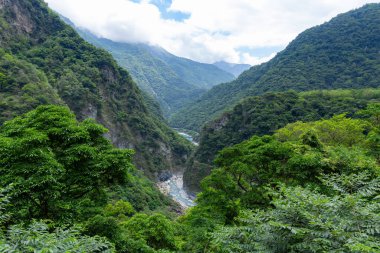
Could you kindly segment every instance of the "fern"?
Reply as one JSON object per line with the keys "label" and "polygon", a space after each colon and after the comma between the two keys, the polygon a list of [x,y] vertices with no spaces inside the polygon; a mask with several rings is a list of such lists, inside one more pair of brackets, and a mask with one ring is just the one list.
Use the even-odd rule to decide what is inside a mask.
{"label": "fern", "polygon": [[324,185],[332,188],[332,189],[340,194],[355,194],[362,197],[373,198],[380,195],[380,178],[375,178],[369,172],[366,171],[355,174],[356,173],[349,174],[345,174],[341,175],[337,174],[324,175],[320,177],[320,179]]}
{"label": "fern", "polygon": [[47,224],[40,222],[35,222],[25,229],[23,226],[19,225],[12,226],[8,231],[6,238],[0,245],[0,252],[50,252],[54,253],[65,252],[79,253],[86,252],[115,252],[112,244],[100,237],[94,237],[82,236],[77,228],[63,229],[59,228],[54,233],[49,233]]}
{"label": "fern", "polygon": [[323,252],[380,252],[380,199],[375,197],[379,195],[379,178],[373,179],[367,174],[362,173],[355,175],[334,175],[328,178],[321,178],[327,187],[331,187],[337,194],[332,196],[324,195],[306,188],[298,187],[283,188],[281,193],[272,203],[275,208],[264,211],[257,211],[247,210],[240,215],[238,222],[241,226],[229,227],[220,227],[212,236],[212,248],[220,252]]}

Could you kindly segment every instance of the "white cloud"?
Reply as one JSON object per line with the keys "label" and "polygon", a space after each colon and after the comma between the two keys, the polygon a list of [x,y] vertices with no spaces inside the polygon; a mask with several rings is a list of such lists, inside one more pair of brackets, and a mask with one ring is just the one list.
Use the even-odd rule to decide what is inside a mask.
{"label": "white cloud", "polygon": [[264,62],[266,62],[273,58],[276,54],[275,51],[268,56],[262,57],[257,57],[250,55],[252,54],[246,53],[242,53],[241,55],[241,59],[243,63],[249,63],[251,65],[256,65],[260,64]]}
{"label": "white cloud", "polygon": [[[143,42],[161,46],[174,54],[203,62],[212,62],[221,60],[257,64],[272,58],[274,52],[260,57],[253,53],[261,48],[274,47],[284,47],[301,32],[308,28],[322,23],[343,12],[360,7],[366,3],[375,2],[380,2],[371,0],[254,0],[173,0],[169,10],[184,12],[192,15],[182,22],[163,19],[159,9],[148,0],[142,0],[138,3],[127,0],[45,0],[51,8],[69,18],[77,25],[88,29],[99,36],[117,41],[132,42]],[[249,47],[253,52],[247,51]],[[239,48],[247,48],[243,51]]]}

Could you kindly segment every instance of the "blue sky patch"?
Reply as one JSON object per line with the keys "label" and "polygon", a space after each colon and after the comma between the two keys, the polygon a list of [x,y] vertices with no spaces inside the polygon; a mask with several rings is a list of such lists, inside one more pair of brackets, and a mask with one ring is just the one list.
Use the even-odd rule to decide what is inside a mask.
{"label": "blue sky patch", "polygon": [[282,50],[286,47],[284,46],[270,46],[266,47],[253,47],[255,48],[249,47],[240,47],[236,49],[238,51],[244,53],[248,53],[253,56],[256,57],[266,57],[271,55],[272,53],[281,51]]}
{"label": "blue sky patch", "polygon": [[[151,3],[158,7],[161,13],[161,17],[164,19],[173,20],[180,22],[182,22],[187,19],[190,18],[191,15],[188,13],[179,12],[175,11],[168,11],[168,10],[172,3],[172,0],[151,0],[150,3]],[[136,1],[141,1],[139,0],[133,0]]]}

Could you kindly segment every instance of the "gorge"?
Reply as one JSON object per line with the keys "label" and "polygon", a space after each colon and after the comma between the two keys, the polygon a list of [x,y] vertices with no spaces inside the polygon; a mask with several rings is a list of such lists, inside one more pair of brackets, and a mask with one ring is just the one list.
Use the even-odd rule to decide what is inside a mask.
{"label": "gorge", "polygon": [[[289,253],[339,252],[356,253],[380,253],[380,3],[363,0],[362,8],[348,0],[341,5],[336,1],[281,1],[277,5],[239,0],[214,1],[66,0],[0,0],[0,252],[109,253]],[[253,66],[225,62],[222,55],[229,54],[243,62],[252,54],[259,30],[249,30],[269,21],[271,27],[280,15],[289,26],[309,20],[309,15],[289,15],[300,8],[304,14],[338,13],[351,9],[322,24],[301,33],[270,61]],[[72,8],[82,22],[93,24],[98,33],[78,27],[48,7],[55,2],[65,10]],[[175,55],[148,40],[165,38],[184,53],[195,53],[204,60],[210,55],[208,64]],[[236,35],[241,39],[249,38],[251,45],[232,48],[228,46]],[[113,32],[116,25],[116,34],[125,37],[118,42],[103,38]],[[193,23],[200,15],[193,15],[195,9],[205,11],[203,22]],[[214,20],[208,4],[215,2],[219,17]],[[271,31],[268,26],[263,35],[265,46]],[[285,29],[281,21],[275,29]],[[261,22],[252,22],[257,17],[262,17]],[[111,14],[102,16],[111,8]],[[131,22],[141,16],[140,22]],[[262,51],[274,50],[272,46]]]}

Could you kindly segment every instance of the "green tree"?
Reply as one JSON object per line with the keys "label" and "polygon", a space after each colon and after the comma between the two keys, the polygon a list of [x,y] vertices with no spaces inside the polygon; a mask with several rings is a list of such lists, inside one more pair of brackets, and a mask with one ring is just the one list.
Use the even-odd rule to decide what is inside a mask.
{"label": "green tree", "polygon": [[67,107],[53,106],[41,106],[34,110],[5,123],[0,129],[0,172],[2,176],[0,180],[0,186],[5,186],[13,184],[14,190],[11,195],[12,201],[12,212],[16,219],[29,220],[33,218],[60,220],[66,219],[71,220],[80,212],[84,213],[82,209],[92,201],[93,205],[102,200],[102,189],[111,185],[126,182],[126,172],[132,167],[131,162],[132,151],[128,150],[115,149],[103,136],[107,129],[89,120],[78,123]]}
{"label": "green tree", "polygon": [[117,218],[120,220],[126,219],[126,218],[131,216],[135,214],[136,212],[133,207],[128,201],[120,200],[112,204],[107,204],[107,205],[104,210],[105,217],[106,216],[112,216]]}
{"label": "green tree", "polygon": [[163,249],[172,250],[176,249],[174,232],[175,234],[175,227],[171,221],[161,214],[145,215],[147,214],[136,214],[136,215],[122,224],[122,225],[125,230],[125,236],[128,238],[132,238],[136,241],[143,240],[146,244],[155,249]]}
{"label": "green tree", "polygon": [[53,232],[49,232],[49,228],[47,224],[40,222],[34,222],[26,228],[20,225],[12,226],[7,232],[7,237],[0,237],[0,252],[22,252],[26,253],[43,252],[59,253],[64,252],[80,253],[87,252],[99,252],[110,253],[115,252],[114,246],[103,238],[97,236],[93,237],[83,236],[77,228],[72,228],[66,229],[58,228]]}
{"label": "green tree", "polygon": [[374,128],[369,132],[366,144],[367,144],[368,149],[370,150],[369,153],[375,157],[376,157],[379,162],[380,160],[380,105],[379,103],[375,103],[373,104],[369,104],[366,109],[358,112],[357,114],[366,118],[370,122],[374,125]]}
{"label": "green tree", "polygon": [[[368,148],[367,142],[370,137],[365,131],[374,127],[366,121],[358,119],[353,120],[341,115],[328,120],[323,120],[310,123],[294,123],[280,130],[281,135],[277,134],[273,136],[254,136],[249,140],[223,150],[219,154],[215,162],[218,167],[213,170],[211,174],[202,181],[202,192],[196,197],[197,206],[191,209],[184,219],[184,224],[195,231],[189,233],[187,246],[199,253],[209,248],[210,234],[218,225],[227,227],[241,222],[235,218],[245,210],[261,210],[265,213],[274,206],[273,202],[280,188],[284,185],[288,188],[293,187],[308,187],[321,190],[317,193],[330,197],[332,187],[323,182],[323,176],[334,178],[334,174],[341,175],[354,175],[366,172],[370,179],[377,178],[380,173],[379,166]],[[326,138],[333,135],[342,137],[332,139]],[[346,177],[347,182],[357,182]],[[190,247],[198,243],[198,247]],[[296,204],[292,207],[296,210]]]}
{"label": "green tree", "polygon": [[308,123],[300,122],[289,124],[285,127],[276,131],[276,136],[279,140],[284,141],[291,141],[298,140],[305,134],[309,131],[314,131],[318,136],[321,142],[328,145],[338,145],[351,146],[359,144],[363,144],[364,140],[366,137],[365,133],[370,129],[370,125],[365,121],[359,119],[355,119],[347,118],[345,114],[340,114],[342,115],[337,115],[327,120],[322,120]]}
{"label": "green tree", "polygon": [[[281,192],[272,203],[275,208],[267,210],[245,211],[238,219],[239,225],[234,227],[222,227],[213,234],[211,252],[269,252],[273,253],[292,252],[380,252],[380,203],[378,197],[380,193],[380,179],[371,179],[365,174],[361,174],[327,176],[323,184],[330,186],[337,192],[330,197],[309,189],[300,187],[282,188]],[[348,187],[347,182],[353,183]]]}
{"label": "green tree", "polygon": [[376,127],[380,127],[380,103],[372,103],[368,105],[367,108],[357,113],[358,115],[367,117]]}

